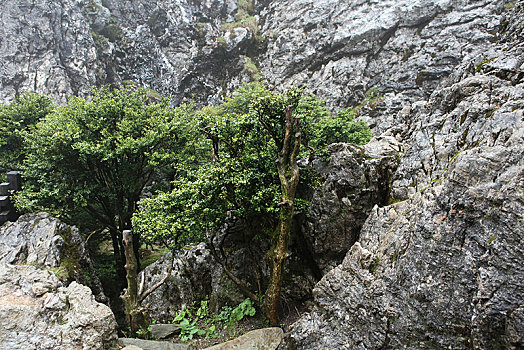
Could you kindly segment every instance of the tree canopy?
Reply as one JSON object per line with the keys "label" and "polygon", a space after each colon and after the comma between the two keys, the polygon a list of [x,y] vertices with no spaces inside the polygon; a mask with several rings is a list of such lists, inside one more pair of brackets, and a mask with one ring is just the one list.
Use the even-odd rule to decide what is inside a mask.
{"label": "tree canopy", "polygon": [[20,169],[22,162],[25,157],[24,146],[24,132],[27,132],[31,127],[48,114],[53,111],[54,105],[49,97],[33,93],[26,93],[19,96],[11,103],[7,105],[0,105],[0,141],[0,170],[7,170]]}
{"label": "tree canopy", "polygon": [[63,216],[74,217],[81,209],[95,222],[97,227],[109,229],[113,242],[113,248],[121,266],[123,266],[121,230],[131,228],[131,217],[146,185],[151,185],[153,180],[164,180],[165,175],[173,172],[187,133],[183,130],[191,114],[192,106],[182,106],[176,109],[171,108],[167,99],[158,99],[145,89],[130,87],[116,89],[104,88],[94,89],[90,98],[72,97],[65,106],[60,107],[37,123],[32,132],[26,134],[27,146],[27,157],[24,167],[25,187],[17,198],[18,206],[28,211],[41,210],[50,210]]}
{"label": "tree canopy", "polygon": [[[298,158],[308,156],[333,141],[355,141],[366,144],[372,136],[366,123],[353,123],[353,117],[347,110],[340,116],[332,117],[324,102],[304,93],[302,89],[292,88],[283,93],[270,91],[260,84],[251,84],[240,89],[220,106],[204,108],[197,113],[196,119],[197,127],[206,138],[201,145],[207,145],[208,162],[195,169],[185,171],[184,176],[175,179],[172,191],[161,192],[140,202],[140,210],[133,216],[133,228],[149,241],[160,240],[176,246],[207,237],[212,248],[215,234],[228,216],[242,222],[248,237],[260,236],[273,237],[275,242],[274,259],[272,276],[266,295],[267,302],[265,306],[272,324],[277,324],[276,307],[279,299],[283,264],[285,259],[294,211],[304,205],[304,201],[295,197],[299,177]],[[245,283],[229,273],[228,274],[241,288],[247,296],[256,299],[256,295],[250,291]],[[303,139],[306,147],[300,148]]]}

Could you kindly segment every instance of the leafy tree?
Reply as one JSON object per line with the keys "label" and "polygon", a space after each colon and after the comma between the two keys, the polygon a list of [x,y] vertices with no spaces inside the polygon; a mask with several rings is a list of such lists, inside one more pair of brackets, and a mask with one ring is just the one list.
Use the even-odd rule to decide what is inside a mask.
{"label": "leafy tree", "polygon": [[[192,112],[192,106],[183,106],[175,110],[169,107],[168,101],[151,95],[148,90],[132,87],[111,90],[107,87],[92,91],[91,99],[77,97],[71,98],[66,106],[58,108],[38,123],[32,133],[27,133],[28,153],[24,168],[25,184],[24,190],[17,197],[17,205],[26,210],[45,210],[73,217],[81,210],[86,214],[101,228],[107,228],[111,236],[117,270],[123,278],[124,253],[122,239],[122,230],[131,228],[131,217],[144,188],[155,179],[162,179],[163,174],[175,172],[170,168],[179,158],[179,151],[185,142],[185,125]],[[139,240],[137,235],[134,240],[134,249],[138,252]]]}
{"label": "leafy tree", "polygon": [[23,160],[25,156],[23,149],[23,133],[28,130],[37,122],[48,114],[53,111],[54,106],[50,98],[45,96],[33,93],[25,93],[15,99],[15,101],[7,105],[0,106],[0,130],[3,130],[0,134],[0,169],[2,173],[6,170],[20,169]]}
{"label": "leafy tree", "polygon": [[[272,267],[271,277],[265,290],[264,309],[272,325],[278,324],[277,306],[279,302],[284,266],[291,234],[292,222],[297,206],[303,206],[303,201],[295,197],[300,175],[297,160],[326,145],[331,141],[345,141],[354,134],[346,133],[344,129],[354,127],[351,118],[333,118],[325,106],[324,102],[304,93],[301,89],[293,88],[281,94],[269,91],[262,84],[254,83],[240,89],[224,103],[217,107],[202,109],[198,115],[198,126],[208,141],[201,143],[208,146],[208,162],[195,169],[184,172],[184,177],[176,179],[173,184],[174,190],[160,193],[154,197],[141,201],[139,210],[133,218],[133,228],[149,241],[159,239],[177,246],[193,240],[202,240],[207,236],[213,254],[230,278],[239,286],[246,296],[254,300],[260,300],[247,284],[230,271],[217,252],[215,245],[216,233],[229,215],[240,222],[246,237],[264,236],[273,238],[273,248],[269,254]],[[332,123],[341,128],[340,135],[332,135]],[[361,142],[370,140],[362,137]],[[303,142],[307,147],[301,147]]]}

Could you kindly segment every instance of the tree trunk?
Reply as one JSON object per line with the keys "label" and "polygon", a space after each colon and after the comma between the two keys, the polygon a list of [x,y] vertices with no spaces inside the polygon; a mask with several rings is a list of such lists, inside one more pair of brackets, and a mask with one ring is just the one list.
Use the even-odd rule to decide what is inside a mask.
{"label": "tree trunk", "polygon": [[[283,272],[285,261],[288,256],[288,248],[290,240],[293,216],[294,216],[294,200],[299,180],[299,169],[297,161],[297,157],[300,149],[301,139],[300,127],[298,118],[293,121],[291,107],[286,107],[286,126],[282,149],[280,152],[277,164],[279,178],[281,183],[282,201],[280,204],[280,223],[275,245],[272,256],[272,269],[271,278],[266,293],[263,306],[271,326],[278,326],[279,322],[278,309],[280,301],[281,288],[283,277]],[[294,145],[291,144],[294,137]]]}
{"label": "tree trunk", "polygon": [[112,241],[114,259],[117,276],[122,282],[126,275],[124,265],[125,263],[123,258],[124,254],[123,255],[121,244],[118,233],[115,229],[111,228],[110,233]]}
{"label": "tree trunk", "polygon": [[127,272],[126,278],[127,280],[127,289],[125,293],[122,297],[125,305],[125,310],[130,330],[132,335],[135,336],[139,330],[146,331],[149,325],[149,319],[146,310],[139,306],[138,291],[138,282],[137,275],[138,275],[136,258],[133,246],[133,236],[130,230],[125,230],[123,233],[123,241],[126,260],[125,268]]}
{"label": "tree trunk", "polygon": [[279,323],[278,308],[280,301],[281,290],[283,275],[284,263],[288,256],[288,249],[290,238],[293,215],[293,204],[282,206],[280,214],[280,226],[276,244],[273,250],[272,259],[272,267],[271,278],[267,289],[264,301],[264,307],[266,311],[266,316],[269,321],[271,326],[278,326]]}

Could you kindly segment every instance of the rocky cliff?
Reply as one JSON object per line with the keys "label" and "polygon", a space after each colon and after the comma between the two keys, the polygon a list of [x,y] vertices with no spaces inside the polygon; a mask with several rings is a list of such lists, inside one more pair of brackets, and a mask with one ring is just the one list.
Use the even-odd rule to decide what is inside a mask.
{"label": "rocky cliff", "polygon": [[314,289],[314,308],[291,328],[289,348],[314,349],[442,349],[518,349],[524,346],[523,280],[524,198],[524,78],[523,5],[517,2],[510,14],[502,19],[501,40],[486,46],[486,50],[497,54],[479,64],[468,62],[456,68],[450,79],[432,93],[428,100],[414,103],[406,114],[407,123],[402,134],[406,149],[394,178],[391,194],[394,204],[374,208],[360,233],[360,238],[350,250],[341,264],[324,276]]}
{"label": "rocky cliff", "polygon": [[[396,112],[407,103],[427,97],[458,64],[473,61],[475,65],[495,54],[488,43],[498,40],[501,27],[500,17],[505,10],[503,0],[460,1],[456,0],[378,1],[326,0],[277,1],[261,0],[155,0],[151,1],[77,0],[16,1],[6,0],[0,5],[2,24],[0,31],[0,101],[7,101],[20,91],[30,89],[52,94],[62,101],[66,94],[83,94],[93,85],[134,81],[172,97],[174,103],[195,98],[204,103],[214,103],[245,81],[263,79],[271,85],[280,87],[292,84],[306,84],[320,97],[326,98],[333,107],[340,108],[360,101],[368,88],[377,87],[382,93],[391,95],[387,107]],[[380,131],[392,125],[380,119]]]}

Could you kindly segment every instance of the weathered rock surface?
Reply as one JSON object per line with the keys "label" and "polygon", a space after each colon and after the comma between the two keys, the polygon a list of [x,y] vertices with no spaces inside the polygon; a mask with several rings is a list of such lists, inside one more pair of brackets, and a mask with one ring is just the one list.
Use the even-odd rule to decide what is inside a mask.
{"label": "weathered rock surface", "polygon": [[522,50],[523,4],[517,1],[505,25],[507,29],[501,42],[486,46],[486,52],[501,52],[495,59],[482,65],[466,63],[457,70],[442,89],[436,90],[428,101],[415,103],[406,117],[413,122],[401,137],[407,146],[392,186],[393,195],[399,202],[392,205],[373,209],[362,230],[360,238],[351,249],[341,264],[327,274],[314,289],[314,308],[293,326],[289,342],[301,349],[396,349],[400,348],[517,349],[524,347],[523,325],[524,271],[522,263],[524,256],[524,95]]}
{"label": "weathered rock surface", "polygon": [[151,333],[154,339],[163,339],[171,336],[180,333],[181,329],[180,325],[168,323],[170,324],[153,324],[149,327],[151,328]]}
{"label": "weathered rock surface", "polygon": [[175,104],[187,98],[195,98],[204,103],[214,103],[244,82],[263,78],[270,84],[278,87],[306,84],[333,107],[340,108],[359,102],[370,87],[378,87],[387,97],[379,109],[388,109],[392,113],[365,116],[377,127],[377,134],[396,124],[396,115],[406,104],[427,97],[457,65],[474,60],[477,64],[494,54],[485,44],[498,38],[501,14],[505,11],[503,0],[462,1],[454,0],[390,0],[377,2],[340,0],[262,1],[244,1],[241,11],[235,0],[183,1],[164,0],[123,2],[111,0],[48,0],[39,2],[7,0],[0,5],[3,26],[0,30],[0,58],[4,64],[0,73],[0,101],[12,100],[15,93],[29,89],[52,94],[63,101],[65,94],[84,93],[94,84],[134,81],[172,97]]}
{"label": "weathered rock surface", "polygon": [[29,265],[11,265],[0,261],[0,348],[14,350],[47,350],[93,349],[91,350],[109,349],[114,345],[117,339],[115,318],[108,306],[96,302],[89,288],[74,282],[65,288],[52,271],[45,270]]}
{"label": "weathered rock surface", "polygon": [[95,295],[98,301],[105,302],[107,301],[102,289],[101,283],[96,275],[89,256],[86,245],[77,228],[66,224],[46,213],[22,215],[16,222],[9,222],[0,227],[0,262],[12,264],[29,264],[53,270],[60,280],[67,284],[73,281],[89,286]]}
{"label": "weathered rock surface", "polygon": [[321,179],[322,183],[320,187],[315,189],[309,210],[302,226],[302,231],[309,247],[309,251],[323,275],[340,263],[349,249],[357,239],[363,224],[374,205],[378,204],[382,206],[387,204],[392,176],[398,165],[398,161],[402,152],[402,147],[393,137],[385,137],[374,140],[364,147],[347,144],[334,144],[329,147],[327,156],[314,159],[311,165]]}
{"label": "weathered rock surface", "polygon": [[206,348],[206,350],[276,350],[283,338],[283,332],[281,328],[266,328],[264,329],[258,329],[247,333],[233,340],[210,347]]}
{"label": "weathered rock surface", "polygon": [[126,83],[131,81],[147,86],[172,97],[177,104],[184,98],[199,97],[204,101],[213,101],[220,97],[226,87],[223,81],[229,81],[228,85],[238,86],[242,81],[249,80],[254,73],[246,70],[247,58],[251,51],[256,52],[254,31],[238,25],[226,30],[222,22],[235,22],[234,16],[238,2],[230,0],[194,1],[190,0],[178,1],[138,1],[126,2],[110,0],[52,0],[40,2],[7,0],[0,4],[1,20],[5,25],[0,28],[0,57],[3,64],[0,73],[0,101],[12,100],[15,95],[23,90],[34,90],[51,94],[63,103],[66,94],[85,94],[92,85]]}

